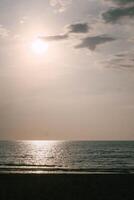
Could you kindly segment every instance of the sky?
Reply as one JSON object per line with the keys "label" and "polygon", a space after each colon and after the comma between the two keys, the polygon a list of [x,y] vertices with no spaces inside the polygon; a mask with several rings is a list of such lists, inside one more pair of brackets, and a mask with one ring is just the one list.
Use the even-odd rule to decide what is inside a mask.
{"label": "sky", "polygon": [[134,0],[27,0],[1,0],[0,3],[0,103],[0,139],[4,139],[8,140],[12,139],[65,140],[134,140],[134,33]]}

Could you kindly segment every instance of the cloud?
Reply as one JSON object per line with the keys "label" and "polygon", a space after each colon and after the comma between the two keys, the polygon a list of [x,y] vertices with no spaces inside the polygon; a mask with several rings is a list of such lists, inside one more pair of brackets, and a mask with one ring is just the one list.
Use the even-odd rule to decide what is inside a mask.
{"label": "cloud", "polygon": [[90,30],[89,29],[88,23],[74,23],[76,24],[71,24],[68,26],[67,27],[67,28],[70,34],[71,33],[86,33]]}
{"label": "cloud", "polygon": [[132,51],[127,51],[129,52],[124,52],[117,54],[109,60],[105,61],[105,63],[103,64],[107,65],[105,66],[109,68],[120,69],[134,69],[134,58],[133,60],[134,56],[134,52]]}
{"label": "cloud", "polygon": [[25,24],[27,22],[28,18],[27,16],[23,16],[20,20],[20,22],[19,20],[20,24]]}
{"label": "cloud", "polygon": [[116,57],[118,57],[122,58],[126,55],[122,54],[116,54]]}
{"label": "cloud", "polygon": [[8,37],[9,33],[9,31],[1,25],[0,26],[0,36],[1,38],[5,38]]}
{"label": "cloud", "polygon": [[[133,4],[134,2],[134,0],[110,0],[108,1],[112,1],[116,4],[125,6],[123,5],[126,5]],[[109,0],[105,0],[107,1]]]}
{"label": "cloud", "polygon": [[99,36],[89,37],[83,38],[81,44],[80,44],[74,47],[77,48],[87,48],[93,51],[95,50],[97,46],[105,43],[114,41],[116,39],[111,37],[100,35]]}
{"label": "cloud", "polygon": [[54,41],[59,41],[63,40],[68,39],[69,35],[68,37],[68,34],[59,34],[59,35],[45,36],[40,36],[39,38],[46,41],[51,41],[49,42]]}
{"label": "cloud", "polygon": [[120,67],[125,68],[134,68],[134,65],[130,64],[120,64]]}
{"label": "cloud", "polygon": [[67,7],[71,4],[72,0],[49,0],[50,2],[50,4],[51,6],[56,8],[56,11],[57,9],[60,13],[61,12],[65,11]]}
{"label": "cloud", "polygon": [[119,7],[110,9],[104,13],[102,15],[103,19],[108,23],[115,23],[119,20],[124,17],[134,17],[134,6],[130,7]]}
{"label": "cloud", "polygon": [[66,33],[57,35],[44,36],[38,37],[41,39],[48,41],[60,41],[68,39],[71,34],[74,33],[88,33],[89,29],[89,27],[87,23],[74,23],[76,24],[71,24],[67,26],[66,27],[67,30]]}
{"label": "cloud", "polygon": [[119,20],[125,18],[123,17],[127,17],[129,18],[134,17],[134,0],[108,0],[106,1],[111,1],[116,5],[112,8],[111,8],[107,11],[102,14],[103,19],[107,22],[110,23],[117,23]]}

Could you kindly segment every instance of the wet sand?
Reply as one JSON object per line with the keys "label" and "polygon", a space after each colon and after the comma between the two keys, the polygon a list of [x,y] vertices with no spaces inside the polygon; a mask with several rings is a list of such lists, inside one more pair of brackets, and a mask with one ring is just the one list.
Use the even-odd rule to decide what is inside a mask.
{"label": "wet sand", "polygon": [[107,200],[134,200],[134,174],[0,174],[0,200],[54,200],[58,199],[67,200]]}

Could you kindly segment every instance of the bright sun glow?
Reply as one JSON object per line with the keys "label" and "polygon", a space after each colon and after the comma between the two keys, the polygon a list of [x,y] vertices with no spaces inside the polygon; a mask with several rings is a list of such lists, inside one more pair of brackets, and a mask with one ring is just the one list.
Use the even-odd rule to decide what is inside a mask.
{"label": "bright sun glow", "polygon": [[32,43],[32,51],[36,54],[41,55],[45,53],[46,53],[46,52],[48,49],[48,44],[40,39],[35,39]]}

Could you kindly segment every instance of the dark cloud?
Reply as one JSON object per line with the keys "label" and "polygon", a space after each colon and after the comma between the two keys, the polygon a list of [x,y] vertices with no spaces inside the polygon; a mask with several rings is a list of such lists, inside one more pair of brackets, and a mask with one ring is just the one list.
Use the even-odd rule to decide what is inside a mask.
{"label": "dark cloud", "polygon": [[67,27],[70,34],[71,33],[87,33],[89,31],[89,27],[87,23],[77,23],[75,24],[71,24]]}
{"label": "dark cloud", "polygon": [[123,68],[134,68],[134,65],[130,64],[120,64],[119,66]]}
{"label": "dark cloud", "polygon": [[109,9],[109,10],[102,14],[103,19],[108,23],[115,23],[119,20],[124,17],[134,17],[134,6],[130,6],[132,7],[118,7]]}
{"label": "dark cloud", "polygon": [[67,26],[67,32],[64,34],[55,35],[49,36],[44,36],[38,37],[41,39],[47,41],[59,41],[63,40],[68,39],[70,34],[73,33],[87,33],[89,31],[89,27],[87,23],[74,23],[76,24],[71,24]]}
{"label": "dark cloud", "polygon": [[[108,1],[112,1],[117,4],[122,5],[126,5],[134,3],[134,0],[110,0]],[[108,0],[106,0],[106,1],[107,1]]]}
{"label": "dark cloud", "polygon": [[122,58],[126,55],[124,54],[116,54],[116,57],[118,57]]}
{"label": "dark cloud", "polygon": [[59,41],[63,40],[68,39],[69,35],[67,34],[62,34],[64,35],[59,35],[45,36],[40,36],[39,38],[46,41]]}
{"label": "dark cloud", "polygon": [[74,47],[77,48],[87,48],[93,51],[94,50],[95,50],[97,46],[105,43],[114,41],[116,39],[111,37],[101,35],[99,36],[91,37],[87,37],[83,39],[82,40],[81,44],[78,45]]}

